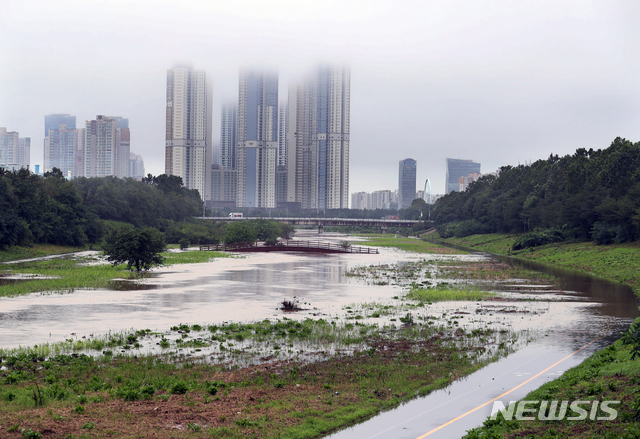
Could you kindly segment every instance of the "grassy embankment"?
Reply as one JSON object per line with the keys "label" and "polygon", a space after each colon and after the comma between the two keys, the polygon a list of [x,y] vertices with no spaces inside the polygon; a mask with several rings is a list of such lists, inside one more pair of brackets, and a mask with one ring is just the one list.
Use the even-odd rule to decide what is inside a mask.
{"label": "grassy embankment", "polygon": [[511,256],[536,261],[542,263],[581,271],[631,286],[636,294],[640,296],[640,242],[610,245],[597,245],[591,242],[571,243],[556,243],[538,247],[516,251],[509,250],[516,239],[516,235],[490,234],[488,235],[475,235],[463,238],[450,238],[442,241],[473,249]]}
{"label": "grassy embankment", "polygon": [[40,244],[29,247],[13,246],[0,251],[0,262],[4,262],[41,257],[46,256],[63,254],[86,250],[86,248],[80,248],[43,244]]}
{"label": "grassy embankment", "polygon": [[401,250],[418,253],[452,254],[463,254],[466,252],[453,249],[418,239],[401,237],[397,236],[377,234],[360,234],[357,236],[366,237],[368,241],[359,241],[354,243],[354,245],[366,245],[380,247],[388,247],[397,248]]}
{"label": "grassy embankment", "polygon": [[[87,289],[108,288],[111,282],[117,279],[129,279],[133,280],[144,277],[145,273],[140,274],[126,270],[126,265],[113,266],[103,263],[97,263],[96,257],[84,257],[80,258],[62,257],[43,261],[19,262],[0,266],[0,276],[18,275],[27,276],[33,275],[38,277],[32,279],[11,281],[6,279],[0,286],[0,297],[14,296],[36,292],[66,292],[82,288]],[[165,260],[165,265],[206,262],[214,258],[229,256],[220,252],[191,251],[180,253],[163,253]]]}

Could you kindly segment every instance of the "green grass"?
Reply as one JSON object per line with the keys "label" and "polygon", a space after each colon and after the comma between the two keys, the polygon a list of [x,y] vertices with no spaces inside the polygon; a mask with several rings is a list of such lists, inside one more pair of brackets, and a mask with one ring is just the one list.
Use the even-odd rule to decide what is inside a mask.
{"label": "green grass", "polygon": [[[527,395],[523,400],[534,401],[548,400],[567,401],[621,401],[620,405],[611,405],[618,413],[617,419],[609,421],[601,421],[586,419],[582,421],[540,421],[537,417],[539,403],[527,406],[535,409],[536,420],[526,421],[506,420],[500,415],[494,420],[486,420],[483,426],[469,431],[465,439],[537,437],[562,438],[566,437],[579,438],[628,439],[640,437],[640,425],[634,419],[640,416],[640,360],[631,361],[630,346],[624,346],[620,340],[609,347],[595,353],[579,365],[565,372],[561,377],[549,382]],[[607,416],[601,410],[596,416]],[[566,416],[576,416],[572,411]]]}
{"label": "green grass", "polygon": [[358,236],[366,237],[368,241],[353,243],[356,245],[365,245],[381,247],[392,247],[407,251],[419,253],[451,253],[462,254],[466,252],[453,250],[436,244],[419,239],[411,238],[397,237],[389,235],[375,234],[363,234]]}
{"label": "green grass", "polygon": [[475,289],[460,289],[440,288],[428,289],[414,288],[407,294],[406,298],[417,301],[428,302],[453,301],[478,301],[485,300],[489,298],[495,297],[495,294]]}
{"label": "green grass", "polygon": [[13,246],[0,251],[0,262],[14,261],[23,259],[27,259],[52,255],[62,254],[85,250],[87,248],[77,248],[73,247],[49,245],[42,244],[40,245],[34,245],[30,247],[25,247]]}
{"label": "green grass", "polygon": [[[0,273],[8,273],[31,274],[49,277],[46,279],[35,279],[21,281],[0,285],[0,297],[7,297],[21,295],[36,292],[70,292],[76,289],[91,289],[108,288],[114,279],[139,279],[146,274],[127,271],[125,265],[114,266],[107,264],[84,264],[96,260],[92,258],[76,258],[64,257],[43,261],[36,261],[6,265]],[[165,264],[170,265],[192,263],[203,263],[219,257],[229,257],[226,253],[216,252],[192,251],[194,252],[170,253],[162,253],[166,257]]]}

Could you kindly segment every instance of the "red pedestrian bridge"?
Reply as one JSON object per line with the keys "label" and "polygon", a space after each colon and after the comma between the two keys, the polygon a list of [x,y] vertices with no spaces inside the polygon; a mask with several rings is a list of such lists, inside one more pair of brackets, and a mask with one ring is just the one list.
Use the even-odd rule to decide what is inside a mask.
{"label": "red pedestrian bridge", "polygon": [[349,244],[339,244],[317,241],[291,240],[280,240],[273,242],[268,242],[260,241],[249,243],[217,244],[199,246],[201,251],[222,251],[245,252],[271,252],[276,251],[299,252],[322,253],[346,253],[369,254],[379,254],[378,249],[374,247],[369,247],[353,246]]}

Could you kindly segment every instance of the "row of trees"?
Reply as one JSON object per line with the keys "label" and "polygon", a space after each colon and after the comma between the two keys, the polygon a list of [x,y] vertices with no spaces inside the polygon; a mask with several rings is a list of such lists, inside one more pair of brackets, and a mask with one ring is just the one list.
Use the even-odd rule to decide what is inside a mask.
{"label": "row of trees", "polygon": [[463,236],[479,233],[505,232],[510,233],[526,233],[519,245],[524,247],[562,240],[593,240],[599,243],[623,242],[640,239],[640,142],[634,143],[617,137],[606,150],[578,149],[575,154],[562,157],[553,154],[546,160],[539,160],[529,166],[501,167],[498,177],[487,175],[470,185],[466,192],[453,192],[438,200],[432,213],[442,236]]}
{"label": "row of trees", "polygon": [[46,244],[77,246],[100,242],[105,232],[105,220],[127,223],[137,227],[148,226],[159,228],[175,227],[175,223],[201,213],[202,205],[198,191],[184,188],[180,177],[163,175],[156,177],[150,175],[142,182],[114,177],[96,178],[78,178],[68,182],[57,168],[41,177],[27,170],[9,171],[0,168],[0,248],[15,245]]}

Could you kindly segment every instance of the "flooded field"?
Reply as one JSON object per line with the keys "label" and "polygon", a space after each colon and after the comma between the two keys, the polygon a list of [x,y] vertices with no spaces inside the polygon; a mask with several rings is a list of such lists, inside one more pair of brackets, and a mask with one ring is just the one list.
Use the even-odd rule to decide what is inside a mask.
{"label": "flooded field", "polygon": [[[390,426],[389,413],[335,435],[340,438],[383,437],[417,437],[433,425],[450,420],[448,404],[455,404],[486,383],[488,374],[497,388],[492,394],[516,382],[518,377],[534,373],[526,367],[551,361],[598,339],[571,361],[577,361],[610,341],[639,314],[637,300],[628,288],[588,276],[480,254],[413,254],[382,247],[378,255],[318,255],[287,253],[260,253],[217,259],[207,263],[177,265],[154,270],[152,276],[141,280],[113,282],[111,289],[77,290],[60,293],[38,293],[12,298],[0,298],[0,349],[58,343],[59,350],[75,351],[92,340],[116,340],[112,346],[102,343],[96,352],[106,348],[122,354],[161,354],[176,358],[197,357],[216,362],[236,361],[240,365],[286,358],[315,360],[318,352],[330,353],[369,348],[352,341],[365,332],[397,328],[410,321],[441,325],[464,332],[488,331],[496,335],[487,354],[495,355],[498,345],[516,353],[447,388],[447,393],[437,392],[394,410],[395,430],[381,429],[381,423]],[[423,289],[426,296],[449,286],[465,286],[493,294],[478,301],[404,300],[410,290]],[[475,417],[430,437],[457,437],[486,418],[487,413],[479,411]],[[270,336],[248,338],[233,324],[265,321],[261,330]],[[276,338],[278,333],[292,330],[320,334],[296,343],[285,344]],[[297,299],[304,310],[291,314],[280,309],[281,301]],[[339,335],[331,335],[331,321],[347,322]],[[547,374],[547,380],[561,373],[566,365]],[[345,240],[344,236],[324,235],[325,240]],[[138,333],[134,342],[125,342],[137,330],[147,330]],[[290,320],[301,322],[297,327],[282,323]],[[326,343],[328,334],[338,342]],[[473,397],[465,398],[466,404],[473,404]],[[481,349],[478,344],[468,349]]]}

